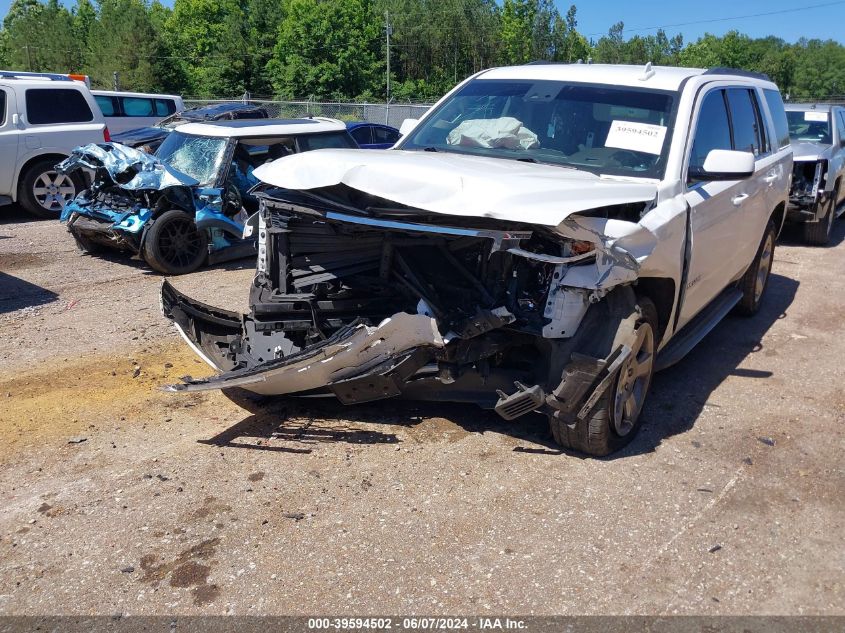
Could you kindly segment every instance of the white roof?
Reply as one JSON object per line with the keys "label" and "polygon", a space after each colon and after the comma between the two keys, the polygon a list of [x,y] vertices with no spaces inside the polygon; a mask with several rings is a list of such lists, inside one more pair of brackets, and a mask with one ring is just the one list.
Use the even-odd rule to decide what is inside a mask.
{"label": "white roof", "polygon": [[346,127],[344,123],[338,120],[319,117],[312,119],[247,119],[198,123],[188,123],[181,125],[177,128],[178,132],[198,136],[249,138],[250,137],[279,137],[295,135],[340,131],[345,131]]}
{"label": "white roof", "polygon": [[[584,83],[605,84],[673,91],[678,90],[683,81],[691,77],[702,75],[708,71],[698,68],[686,68],[662,66],[651,66],[652,73],[646,73],[646,65],[578,64],[538,63],[490,69],[478,75],[476,79],[502,79],[515,80],[519,79],[568,81]],[[728,71],[718,73],[710,71],[714,79],[725,76],[730,77],[738,76]],[[745,80],[750,77],[742,76]]]}
{"label": "white roof", "polygon": [[178,95],[155,93],[143,93],[139,92],[117,91],[105,90],[91,89],[92,94],[102,96],[123,96],[130,97],[153,98],[159,98],[180,99],[182,98]]}
{"label": "white roof", "polygon": [[837,106],[829,104],[820,104],[808,103],[796,104],[785,104],[785,109],[788,111],[816,111],[825,113],[830,112],[832,108]]}

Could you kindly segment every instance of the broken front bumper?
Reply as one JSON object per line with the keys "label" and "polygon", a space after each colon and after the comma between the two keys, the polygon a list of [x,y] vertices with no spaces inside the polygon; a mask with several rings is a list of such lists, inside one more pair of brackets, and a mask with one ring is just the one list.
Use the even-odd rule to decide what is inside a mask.
{"label": "broken front bumper", "polygon": [[166,387],[171,391],[198,391],[239,387],[261,395],[335,395],[344,405],[401,396],[417,399],[472,402],[492,408],[498,397],[496,389],[513,389],[513,374],[466,374],[460,377],[444,376],[436,364],[438,354],[448,343],[439,332],[435,318],[421,314],[398,313],[373,327],[359,319],[343,327],[321,342],[247,368],[236,368],[231,349],[260,345],[255,338],[260,338],[250,317],[210,306],[187,297],[165,280],[161,290],[161,307],[163,315],[173,322],[183,339],[203,360],[221,374],[205,379],[183,378],[183,383]]}

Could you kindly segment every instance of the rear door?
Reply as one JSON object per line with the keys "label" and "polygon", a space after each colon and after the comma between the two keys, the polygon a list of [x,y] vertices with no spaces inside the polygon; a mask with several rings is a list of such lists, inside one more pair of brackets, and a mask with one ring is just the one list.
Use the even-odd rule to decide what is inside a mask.
{"label": "rear door", "polygon": [[11,195],[14,182],[14,176],[18,150],[19,131],[15,121],[16,115],[15,93],[10,87],[0,86],[0,195]]}

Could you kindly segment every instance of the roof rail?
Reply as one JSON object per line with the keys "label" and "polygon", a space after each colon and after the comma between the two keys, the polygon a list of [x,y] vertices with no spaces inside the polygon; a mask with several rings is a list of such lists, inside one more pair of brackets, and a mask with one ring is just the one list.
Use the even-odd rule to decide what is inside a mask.
{"label": "roof rail", "polygon": [[534,60],[523,64],[526,65],[568,65],[572,62],[555,61],[543,60]]}
{"label": "roof rail", "polygon": [[0,70],[0,78],[7,79],[28,79],[32,78],[37,79],[48,79],[52,81],[73,81],[69,76],[55,73],[43,73],[33,72]]}
{"label": "roof rail", "polygon": [[708,75],[718,74],[719,75],[731,75],[759,79],[767,81],[771,81],[770,77],[767,74],[726,67],[714,67],[706,70],[703,74]]}

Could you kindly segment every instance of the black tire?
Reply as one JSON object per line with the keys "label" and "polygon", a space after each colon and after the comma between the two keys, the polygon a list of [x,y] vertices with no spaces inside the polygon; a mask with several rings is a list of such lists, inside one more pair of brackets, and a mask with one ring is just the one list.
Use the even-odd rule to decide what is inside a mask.
{"label": "black tire", "polygon": [[838,197],[839,186],[838,182],[832,194],[830,200],[826,206],[827,207],[825,215],[816,222],[803,224],[803,238],[806,244],[822,246],[829,244],[835,213],[836,201]]}
{"label": "black tire", "polygon": [[154,270],[167,275],[180,275],[194,271],[206,262],[208,254],[208,240],[206,232],[197,230],[194,217],[180,209],[170,209],[154,219],[145,237],[141,255]]}
{"label": "black tire", "polygon": [[74,198],[84,187],[82,180],[77,174],[67,175],[61,175],[56,172],[55,166],[59,159],[45,159],[32,164],[22,176],[19,184],[18,195],[18,201],[25,210],[34,216],[50,219],[58,219],[65,204]]}
{"label": "black tire", "polygon": [[745,316],[752,316],[758,312],[764,295],[767,288],[774,256],[776,233],[773,223],[769,220],[762,238],[756,256],[740,281],[737,287],[744,293],[735,310],[738,314]]}
{"label": "black tire", "polygon": [[[631,315],[622,321],[616,334],[614,348],[619,342],[644,340],[642,346],[634,351],[623,365],[607,390],[601,397],[586,419],[565,420],[557,413],[549,416],[551,432],[556,442],[561,446],[594,456],[605,456],[626,446],[635,436],[641,425],[641,411],[651,385],[657,350],[658,322],[656,309],[652,301],[640,296]],[[633,376],[632,392],[637,391],[636,402],[632,404],[632,410],[628,411],[629,400],[617,401],[617,396],[622,399]],[[638,367],[644,372],[635,376]]]}
{"label": "black tire", "polygon": [[74,220],[79,216],[74,212],[70,217],[68,221],[68,229],[74,239],[77,249],[84,254],[94,255],[102,252],[105,248],[101,245],[78,233],[73,227]]}

